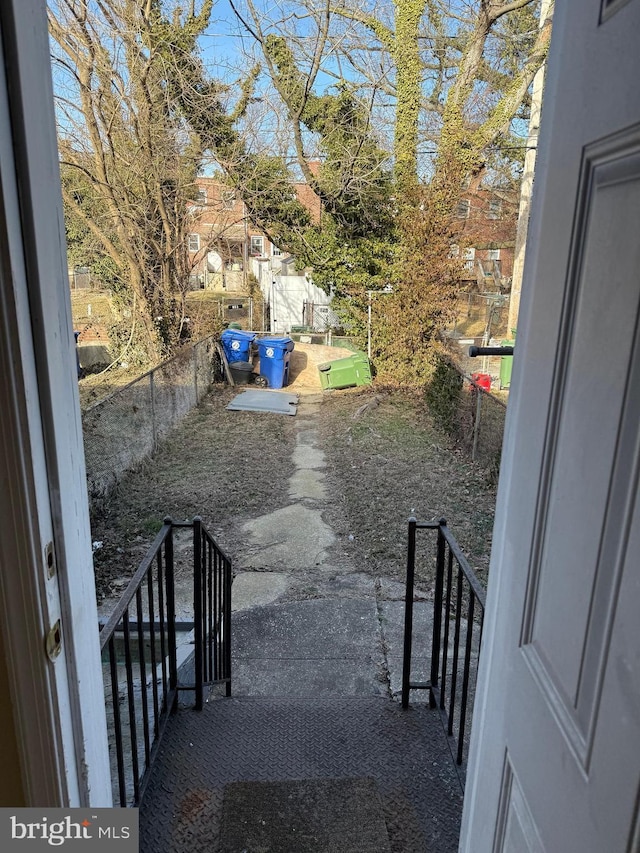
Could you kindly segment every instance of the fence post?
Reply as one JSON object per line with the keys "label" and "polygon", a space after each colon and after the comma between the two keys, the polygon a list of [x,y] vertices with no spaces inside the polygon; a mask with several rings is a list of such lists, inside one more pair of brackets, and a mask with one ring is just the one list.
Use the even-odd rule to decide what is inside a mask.
{"label": "fence post", "polygon": [[196,516],[193,520],[194,581],[194,631],[195,647],[194,654],[195,676],[195,710],[202,710],[203,706],[203,637],[202,614],[202,521],[201,517]]}
{"label": "fence post", "polygon": [[405,596],[405,613],[404,636],[402,687],[402,705],[404,709],[408,708],[409,700],[411,665],[412,639],[413,607],[414,589],[416,532],[417,520],[412,516],[408,521],[408,541],[406,587]]}
{"label": "fence post", "polygon": [[480,423],[480,419],[483,393],[484,393],[480,387],[476,387],[476,410],[474,422],[473,435],[472,457],[472,461],[476,462],[476,456],[478,439]]}
{"label": "fence post", "polygon": [[196,349],[199,343],[197,343],[192,346],[191,350],[193,362],[194,389],[195,393],[195,406],[197,406],[199,402],[198,393],[198,358]]}
{"label": "fence post", "polygon": [[441,518],[439,522],[437,544],[436,579],[434,597],[434,613],[433,626],[430,682],[431,686],[430,695],[430,706],[435,707],[432,689],[437,687],[439,680],[439,665],[441,634],[442,613],[445,561],[445,539],[442,528],[447,526],[446,519]]}
{"label": "fence post", "polygon": [[155,402],[155,388],[154,375],[155,371],[151,370],[149,374],[150,387],[151,407],[152,431],[153,452],[157,451],[157,432],[156,425]]}

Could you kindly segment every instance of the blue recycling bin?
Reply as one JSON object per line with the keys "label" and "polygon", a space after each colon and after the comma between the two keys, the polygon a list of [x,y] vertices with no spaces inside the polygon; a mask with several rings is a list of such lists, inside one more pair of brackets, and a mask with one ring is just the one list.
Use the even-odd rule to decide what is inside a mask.
{"label": "blue recycling bin", "polygon": [[258,378],[258,384],[274,389],[282,388],[288,384],[289,374],[289,364],[291,353],[294,348],[294,343],[290,337],[268,337],[256,339],[260,363],[260,374]]}
{"label": "blue recycling bin", "polygon": [[74,331],[75,350],[77,373],[77,377],[80,379],[82,371],[81,367],[80,362],[78,347],[78,340],[80,335],[80,331]]}
{"label": "blue recycling bin", "polygon": [[251,343],[256,337],[255,333],[241,330],[228,328],[221,333],[221,340],[224,352],[228,362],[249,362]]}

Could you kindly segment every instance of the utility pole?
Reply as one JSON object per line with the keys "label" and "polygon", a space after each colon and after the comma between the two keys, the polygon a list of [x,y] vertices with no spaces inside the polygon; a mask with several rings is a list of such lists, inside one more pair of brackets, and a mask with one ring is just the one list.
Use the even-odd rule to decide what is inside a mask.
{"label": "utility pole", "polygon": [[[515,243],[513,273],[508,318],[508,335],[517,328],[525,256],[537,151],[537,147],[546,67],[546,59],[535,74],[532,89],[530,117],[521,190],[518,220]],[[554,0],[542,0],[539,25],[541,28],[553,10]]]}
{"label": "utility pole", "polygon": [[388,295],[394,291],[391,285],[387,285],[381,290],[367,290],[366,293],[368,297],[367,318],[367,356],[370,361],[371,359],[372,345],[372,296],[375,294],[379,294]]}

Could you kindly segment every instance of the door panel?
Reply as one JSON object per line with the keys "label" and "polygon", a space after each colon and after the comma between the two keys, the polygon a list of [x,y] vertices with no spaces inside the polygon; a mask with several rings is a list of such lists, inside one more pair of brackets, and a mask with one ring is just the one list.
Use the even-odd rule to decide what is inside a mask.
{"label": "door panel", "polygon": [[494,849],[498,853],[543,853],[543,849],[536,826],[523,795],[507,754],[505,760],[503,780],[500,798],[500,809]]}
{"label": "door panel", "polygon": [[640,0],[569,0],[557,6],[543,113],[540,149],[497,508],[487,608],[461,845],[469,853],[530,850],[567,853],[633,850],[637,841],[640,792],[640,551],[640,503],[637,499],[640,447],[640,99],[637,82],[640,77]]}
{"label": "door panel", "polygon": [[[629,392],[639,385],[632,380],[640,289],[635,287],[636,271],[640,269],[640,242],[636,239],[638,223],[634,216],[640,209],[640,152],[636,150],[637,134],[631,133],[631,150],[625,152],[617,138],[607,147],[600,145],[598,159],[585,157],[583,225],[576,237],[575,281],[569,281],[565,328],[561,334],[554,400],[545,454],[546,466],[551,472],[541,499],[529,573],[522,644],[541,685],[552,684],[552,696],[564,705],[559,717],[568,721],[567,735],[584,757],[588,734],[593,725],[594,701],[601,674],[598,659],[610,627],[616,579],[614,568],[621,527],[629,513],[630,486],[638,476],[633,469],[638,411]],[[556,568],[574,563],[581,567],[579,577]]]}

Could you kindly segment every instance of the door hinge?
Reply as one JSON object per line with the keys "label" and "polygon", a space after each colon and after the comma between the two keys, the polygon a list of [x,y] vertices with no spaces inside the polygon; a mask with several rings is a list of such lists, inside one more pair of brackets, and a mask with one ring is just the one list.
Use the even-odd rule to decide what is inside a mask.
{"label": "door hinge", "polygon": [[48,657],[53,661],[58,657],[61,651],[62,639],[60,618],[51,628],[46,637],[45,646]]}
{"label": "door hinge", "polygon": [[45,548],[45,562],[47,570],[47,575],[50,580],[56,573],[56,563],[54,543],[49,541]]}

